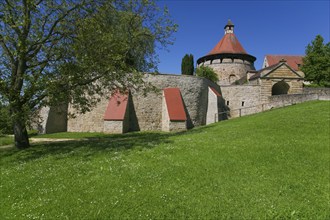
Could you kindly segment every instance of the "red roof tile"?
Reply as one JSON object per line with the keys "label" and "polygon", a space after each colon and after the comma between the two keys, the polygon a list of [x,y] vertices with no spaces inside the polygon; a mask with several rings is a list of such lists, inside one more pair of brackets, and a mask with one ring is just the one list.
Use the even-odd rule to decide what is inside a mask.
{"label": "red roof tile", "polygon": [[213,87],[209,87],[213,92],[213,94],[214,92],[216,96],[221,97],[221,96]]}
{"label": "red roof tile", "polygon": [[164,91],[164,94],[168,112],[170,121],[186,121],[187,119],[186,114],[184,108],[184,106],[179,88],[166,88],[162,91]]}
{"label": "red roof tile", "polygon": [[104,120],[109,121],[119,121],[124,120],[125,115],[128,101],[128,93],[124,94],[122,94],[118,92],[117,92],[110,97],[108,105],[106,111],[104,115]]}
{"label": "red roof tile", "polygon": [[209,53],[208,55],[219,54],[224,53],[243,54],[247,54],[247,53],[242,46],[236,37],[234,33],[227,33]]}
{"label": "red roof tile", "polygon": [[300,69],[299,68],[298,64],[301,65],[303,63],[302,58],[303,60],[303,56],[299,56],[281,55],[266,55],[266,58],[269,66],[275,65],[275,64],[279,63],[282,59],[286,60],[286,62],[290,67],[296,71]]}

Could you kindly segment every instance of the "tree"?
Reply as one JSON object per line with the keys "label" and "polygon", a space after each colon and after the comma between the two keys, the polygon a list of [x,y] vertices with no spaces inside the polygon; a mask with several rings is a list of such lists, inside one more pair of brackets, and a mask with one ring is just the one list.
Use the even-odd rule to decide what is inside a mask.
{"label": "tree", "polygon": [[7,106],[0,103],[0,135],[3,134],[12,134],[11,120],[10,119],[9,110]]}
{"label": "tree", "polygon": [[16,147],[25,148],[29,146],[26,123],[30,114],[36,109],[46,105],[55,105],[61,102],[69,102],[81,112],[88,111],[99,99],[105,89],[112,90],[117,87],[123,90],[128,87],[142,82],[140,71],[156,71],[157,58],[154,48],[160,46],[165,46],[172,43],[171,34],[177,29],[171,20],[166,9],[161,13],[154,1],[138,0],[123,1],[97,0],[5,0],[0,6],[0,99],[9,104],[10,115],[13,123]]}
{"label": "tree", "polygon": [[181,74],[184,75],[193,75],[194,71],[194,59],[192,54],[188,55],[187,53],[182,59],[181,68]]}
{"label": "tree", "polygon": [[330,42],[325,44],[322,36],[317,35],[313,41],[307,46],[305,51],[306,55],[303,59],[303,64],[300,69],[305,73],[306,80],[311,81],[315,83],[320,86],[325,86],[330,87]]}
{"label": "tree", "polygon": [[207,66],[201,66],[196,69],[196,74],[197,76],[206,78],[216,83],[219,79],[217,74],[215,73],[213,69]]}

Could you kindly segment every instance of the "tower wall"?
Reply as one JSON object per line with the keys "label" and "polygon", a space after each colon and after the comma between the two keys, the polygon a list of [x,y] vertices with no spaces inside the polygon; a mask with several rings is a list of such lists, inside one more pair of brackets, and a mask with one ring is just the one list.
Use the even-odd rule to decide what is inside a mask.
{"label": "tower wall", "polygon": [[254,63],[242,59],[238,59],[224,58],[225,59],[221,59],[209,60],[205,62],[201,62],[198,66],[207,66],[211,68],[218,74],[219,80],[219,84],[222,85],[241,84],[245,82],[246,80],[247,71],[251,70],[255,70]]}

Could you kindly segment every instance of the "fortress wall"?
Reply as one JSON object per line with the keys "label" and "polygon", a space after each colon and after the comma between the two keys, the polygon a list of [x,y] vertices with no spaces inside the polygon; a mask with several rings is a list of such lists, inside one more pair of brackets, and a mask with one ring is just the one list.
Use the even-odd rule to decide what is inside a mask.
{"label": "fortress wall", "polygon": [[[258,85],[232,85],[228,86],[222,86],[221,88],[223,97],[225,100],[225,104],[229,107],[230,111],[231,117],[239,117],[240,114],[243,115],[251,114],[256,113],[261,111],[261,96],[260,98],[261,91],[261,87]],[[241,108],[247,108],[245,109],[240,111],[237,109],[243,109]]]}
{"label": "fortress wall", "polygon": [[108,105],[109,99],[105,98],[104,98],[89,112],[84,113],[86,114],[80,114],[76,113],[73,107],[69,105],[69,113],[74,113],[76,114],[74,118],[70,117],[69,116],[68,123],[68,132],[103,132],[104,126],[104,117],[105,111]]}
{"label": "fortress wall", "polygon": [[[187,127],[189,128],[206,124],[206,116],[208,97],[208,87],[211,86],[220,92],[219,86],[206,79],[194,76],[178,75],[147,75],[145,80],[160,89],[172,87],[176,87],[179,88],[181,93],[186,110],[187,118]],[[139,92],[132,92],[133,103],[139,128],[139,130],[162,130],[162,91],[154,93],[150,93],[145,97]]]}
{"label": "fortress wall", "polygon": [[319,98],[319,100],[330,100],[330,88],[318,88],[304,87],[303,89],[303,93],[306,94],[318,94]]}
{"label": "fortress wall", "polygon": [[35,126],[39,133],[43,134],[47,133],[66,132],[67,130],[67,117],[68,105],[66,104],[62,104],[58,106],[48,107],[50,106],[43,107],[40,109],[39,114],[39,120],[40,120]]}
{"label": "fortress wall", "polygon": [[308,101],[317,100],[318,100],[318,94],[291,94],[287,95],[280,95],[272,96],[268,97],[268,102],[263,104],[263,108],[264,110],[268,110],[274,108],[278,108],[286,106],[288,106],[304,102]]}
{"label": "fortress wall", "polygon": [[[129,99],[129,131],[162,130],[162,88],[175,87],[180,88],[181,93],[186,110],[187,118],[187,127],[189,128],[206,124],[206,114],[208,103],[208,87],[211,86],[221,93],[219,86],[212,82],[206,79],[194,76],[176,75],[145,75],[145,81],[150,83],[160,90],[156,92],[148,92],[146,96],[144,96],[142,91],[131,91],[131,95]],[[104,122],[103,117],[108,103],[108,99],[102,99],[102,101],[90,112],[83,114],[78,114],[76,118],[70,118],[68,121],[68,131],[73,132],[103,132]],[[68,111],[70,112],[74,111],[71,106]]]}

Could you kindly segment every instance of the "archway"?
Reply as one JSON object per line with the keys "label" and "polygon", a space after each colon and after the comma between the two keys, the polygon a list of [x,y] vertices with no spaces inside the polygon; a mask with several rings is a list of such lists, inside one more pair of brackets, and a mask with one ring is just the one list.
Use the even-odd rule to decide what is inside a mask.
{"label": "archway", "polygon": [[277,95],[288,94],[289,89],[290,87],[286,82],[282,81],[279,82],[273,85],[272,90],[272,95]]}

